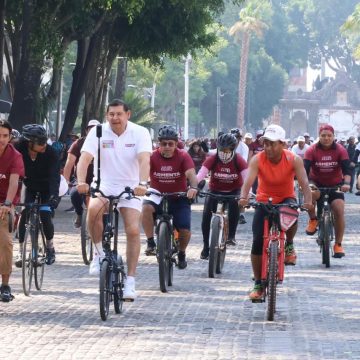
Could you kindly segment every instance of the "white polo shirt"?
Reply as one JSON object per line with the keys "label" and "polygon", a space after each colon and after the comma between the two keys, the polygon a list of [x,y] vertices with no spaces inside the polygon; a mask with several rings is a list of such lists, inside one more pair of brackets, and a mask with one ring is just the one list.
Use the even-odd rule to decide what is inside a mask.
{"label": "white polo shirt", "polygon": [[304,158],[304,157],[306,150],[311,146],[305,143],[303,149],[300,149],[299,145],[297,144],[294,145],[291,150],[294,154],[300,156],[303,160]]}
{"label": "white polo shirt", "polygon": [[[118,195],[127,186],[132,188],[138,185],[139,181],[139,164],[137,159],[137,155],[144,152],[152,153],[152,143],[149,131],[145,128],[132,122],[128,121],[126,131],[119,136],[112,131],[109,123],[102,124],[102,136],[100,139],[100,190],[107,195]],[[89,153],[94,157],[94,175],[92,187],[96,187],[97,174],[98,142],[96,135],[96,126],[89,131],[81,151]]]}

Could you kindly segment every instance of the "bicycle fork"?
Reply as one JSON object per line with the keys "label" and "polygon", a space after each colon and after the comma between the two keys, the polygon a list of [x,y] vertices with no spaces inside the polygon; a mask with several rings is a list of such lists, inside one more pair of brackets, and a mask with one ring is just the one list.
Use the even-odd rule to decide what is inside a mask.
{"label": "bicycle fork", "polygon": [[209,239],[213,238],[212,237],[212,224],[215,218],[215,217],[219,218],[220,229],[219,234],[218,241],[216,245],[219,250],[223,250],[226,244],[225,243],[222,243],[221,239],[223,238],[224,228],[224,217],[216,213],[213,213],[210,225],[211,232],[210,230]]}

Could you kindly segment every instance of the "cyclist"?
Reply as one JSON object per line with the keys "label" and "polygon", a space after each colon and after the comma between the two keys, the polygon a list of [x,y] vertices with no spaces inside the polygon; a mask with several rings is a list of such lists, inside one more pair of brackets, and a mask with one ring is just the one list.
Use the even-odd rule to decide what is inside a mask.
{"label": "cyclist", "polygon": [[[233,134],[224,134],[217,138],[217,153],[209,156],[205,161],[197,176],[197,180],[200,182],[210,173],[209,192],[213,194],[238,196],[247,171],[247,162],[239,155],[235,151],[238,142]],[[202,222],[203,248],[200,257],[202,259],[208,259],[209,253],[209,241],[211,214],[216,211],[217,203],[217,199],[208,195],[205,200]],[[228,244],[236,246],[235,235],[239,217],[239,208],[236,199],[229,201],[229,227]]]}
{"label": "cyclist", "polygon": [[[45,128],[41,125],[37,124],[28,124],[23,127],[22,132],[22,138],[16,148],[22,155],[25,167],[25,172],[24,185],[26,186],[25,193],[25,203],[35,202],[36,193],[40,192],[40,201],[49,205],[40,208],[40,214],[46,240],[46,264],[51,266],[55,261],[55,249],[53,244],[54,226],[52,221],[53,209],[56,209],[59,201],[60,169],[60,162],[55,150],[51,146],[47,146],[47,136]],[[25,208],[22,212],[19,223],[19,234],[20,252],[15,263],[16,267],[22,267],[21,256],[25,233],[25,227],[28,212]]]}
{"label": "cyclist", "polygon": [[188,153],[192,159],[194,163],[196,173],[198,172],[207,155],[205,151],[204,151],[202,147],[203,143],[200,139],[196,139],[190,143]]}
{"label": "cyclist", "polygon": [[[319,142],[310,146],[310,148],[305,152],[304,163],[310,182],[317,187],[335,187],[340,186],[342,192],[346,192],[350,190],[351,173],[350,162],[347,151],[342,145],[338,144],[334,141],[334,128],[328,124],[323,124],[319,130]],[[345,208],[344,194],[333,190],[329,196],[329,201],[334,217],[335,238],[334,251],[334,258],[342,258],[345,254],[342,244],[345,226],[344,206]],[[315,234],[317,230],[318,222],[315,210],[309,211],[309,221],[305,232],[309,235]],[[312,191],[312,198],[314,203],[321,200],[321,194],[315,187]],[[318,217],[322,208],[318,206]]]}
{"label": "cyclist", "polygon": [[13,204],[19,201],[19,178],[24,175],[24,166],[22,156],[10,143],[12,131],[10,123],[5,120],[0,120],[0,271],[1,277],[0,300],[4,302],[10,302],[13,298],[9,284],[9,281],[12,270],[12,264],[13,244],[12,237],[9,231],[9,218],[8,214],[12,211]]}
{"label": "cyclist", "polygon": [[247,163],[249,152],[249,148],[242,140],[242,130],[238,128],[234,128],[230,130],[230,133],[234,135],[237,140],[236,153],[238,153]]}
{"label": "cyclist", "polygon": [[[311,193],[303,163],[300,157],[297,156],[288,150],[284,149],[283,144],[286,141],[285,130],[278,125],[272,124],[266,128],[264,135],[260,139],[264,146],[264,150],[253,157],[250,162],[249,167],[249,171],[241,191],[241,197],[239,203],[242,206],[246,206],[248,202],[248,196],[251,187],[257,176],[259,182],[256,197],[257,202],[267,202],[271,197],[274,204],[283,203],[296,204],[293,181],[295,175],[303,189],[304,195],[304,207],[308,209],[312,208],[311,197]],[[255,281],[255,285],[249,296],[251,300],[257,300],[262,298],[264,292],[261,282],[261,274],[264,226],[264,218],[266,214],[264,210],[260,208],[256,208],[253,219],[252,229],[253,233],[253,241],[251,253],[251,259],[254,277]],[[293,241],[297,228],[297,222],[286,233],[285,260],[285,265],[295,265],[297,256],[294,248]]]}
{"label": "cyclist", "polygon": [[292,152],[297,155],[303,159],[306,151],[306,150],[311,146],[305,143],[305,139],[303,136],[299,136],[296,141],[296,143],[291,149]]}
{"label": "cyclist", "polygon": [[[193,161],[190,156],[186,151],[177,148],[178,134],[176,130],[171,126],[165,125],[159,129],[158,136],[159,144],[159,148],[152,153],[150,161],[150,188],[160,192],[185,192],[187,188],[187,180],[190,186],[187,192],[187,198],[175,197],[169,199],[169,212],[173,217],[173,223],[179,234],[179,238],[178,269],[184,269],[187,267],[186,254],[186,249],[190,240],[191,234],[191,209],[188,199],[195,199],[197,192],[197,180]],[[154,239],[154,215],[161,213],[161,198],[153,194],[145,199],[143,205],[143,215],[142,222],[145,234],[147,238],[147,248],[144,253],[147,255],[155,255],[156,245]]]}
{"label": "cyclist", "polygon": [[[81,153],[81,149],[83,145],[87,135],[91,128],[95,126],[100,124],[100,122],[94,119],[89,121],[85,131],[86,135],[75,141],[70,147],[64,169],[63,174],[68,184],[71,185],[70,179],[73,171],[76,173],[76,166],[79,160]],[[76,214],[76,218],[74,222],[74,228],[80,228],[81,226],[84,199],[82,195],[80,195],[76,187],[73,187],[70,192],[71,202],[75,210]],[[92,181],[93,175],[93,163],[91,163],[88,168],[86,178],[86,182],[90,185]]]}
{"label": "cyclist", "polygon": [[[100,179],[97,178],[98,142],[96,135],[96,128],[91,129],[87,136],[81,151],[81,155],[77,167],[78,191],[82,194],[88,193],[90,187],[86,182],[86,175],[89,164],[94,160],[94,175],[92,187],[96,187],[98,179],[100,183],[100,190],[106,195],[119,195],[126,186],[133,188],[136,196],[142,196],[146,194],[150,163],[150,155],[152,151],[152,144],[150,135],[147,129],[130,121],[131,112],[127,104],[120,100],[115,99],[108,104],[106,112],[106,123],[102,124],[102,136],[100,140],[100,160],[101,168]],[[127,258],[128,274],[125,284],[123,297],[131,301],[136,299],[135,282],[135,274],[140,251],[140,219],[142,203],[139,199],[121,199],[118,205],[123,219],[127,242],[126,254]],[[94,244],[94,257],[89,269],[90,275],[98,275],[100,271],[100,263],[104,254],[102,244],[103,222],[103,215],[106,211],[108,201],[101,197],[90,198],[88,207],[87,218],[90,236]]]}

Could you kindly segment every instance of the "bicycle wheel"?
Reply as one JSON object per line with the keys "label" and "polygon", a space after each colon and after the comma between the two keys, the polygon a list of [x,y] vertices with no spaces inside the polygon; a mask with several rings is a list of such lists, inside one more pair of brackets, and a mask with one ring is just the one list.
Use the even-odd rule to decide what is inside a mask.
{"label": "bicycle wheel", "polygon": [[171,245],[169,246],[171,239],[168,224],[165,222],[161,222],[159,226],[158,239],[157,238],[158,244],[157,243],[158,251],[159,276],[160,290],[163,292],[167,292],[168,281],[169,277],[169,267],[171,260],[171,255],[168,251]]}
{"label": "bicycle wheel", "polygon": [[269,252],[268,275],[268,296],[267,319],[269,321],[273,321],[276,308],[276,292],[277,282],[278,260],[278,245],[277,241],[273,241],[270,243]]}
{"label": "bicycle wheel", "polygon": [[93,245],[90,237],[88,233],[87,223],[86,219],[87,215],[87,210],[85,209],[84,208],[82,216],[81,229],[81,249],[82,253],[83,261],[85,265],[89,265],[93,258]]}
{"label": "bicycle wheel", "polygon": [[170,240],[168,244],[169,245],[168,252],[169,256],[169,260],[168,265],[169,263],[168,270],[168,286],[172,286],[173,284],[173,276],[174,262],[172,256],[178,252],[178,250],[175,244],[173,243],[175,242],[174,235],[172,235]]}
{"label": "bicycle wheel", "polygon": [[216,268],[216,273],[219,274],[221,273],[224,265],[226,254],[226,249],[227,249],[226,245],[226,241],[227,239],[225,237],[224,230],[223,232],[221,242],[219,246],[217,263]]}
{"label": "bicycle wheel", "polygon": [[37,290],[41,290],[43,282],[44,273],[45,265],[46,252],[45,251],[45,238],[42,228],[40,231],[40,245],[39,242],[39,232],[38,227],[35,232],[35,237],[34,255],[35,253],[34,262],[34,274],[35,286]]}
{"label": "bicycle wheel", "polygon": [[124,274],[124,266],[122,258],[119,254],[118,256],[117,263],[117,270],[114,274],[113,284],[114,302],[114,309],[116,314],[120,314],[122,312],[123,300],[123,296]]}
{"label": "bicycle wheel", "polygon": [[209,261],[208,274],[209,278],[213,278],[217,268],[218,258],[219,247],[220,225],[220,220],[217,216],[213,218],[211,227],[210,236],[209,257]]}
{"label": "bicycle wheel", "polygon": [[109,262],[106,260],[104,260],[101,265],[100,278],[100,299],[99,303],[100,307],[100,315],[102,320],[105,322],[107,318],[109,313],[109,307],[111,299],[112,285],[112,271],[111,271]]}
{"label": "bicycle wheel", "polygon": [[27,227],[25,234],[23,246],[22,259],[22,283],[23,291],[26,296],[30,295],[31,286],[33,273],[33,259],[32,236],[32,231]]}
{"label": "bicycle wheel", "polygon": [[325,214],[324,217],[323,229],[322,240],[321,247],[322,245],[322,263],[325,264],[326,268],[330,267],[330,244],[331,224],[329,214]]}

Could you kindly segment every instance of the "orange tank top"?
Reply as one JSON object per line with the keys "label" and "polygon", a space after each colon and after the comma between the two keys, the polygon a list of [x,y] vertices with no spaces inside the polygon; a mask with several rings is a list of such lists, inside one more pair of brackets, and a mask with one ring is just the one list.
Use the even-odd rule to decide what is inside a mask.
{"label": "orange tank top", "polygon": [[294,190],[294,176],[295,178],[294,164],[295,154],[288,150],[283,150],[281,159],[279,163],[275,164],[269,161],[266,156],[264,151],[256,155],[258,158],[258,185],[256,199],[259,202],[267,202],[270,196],[272,198],[274,204],[280,203],[287,198],[296,198]]}

